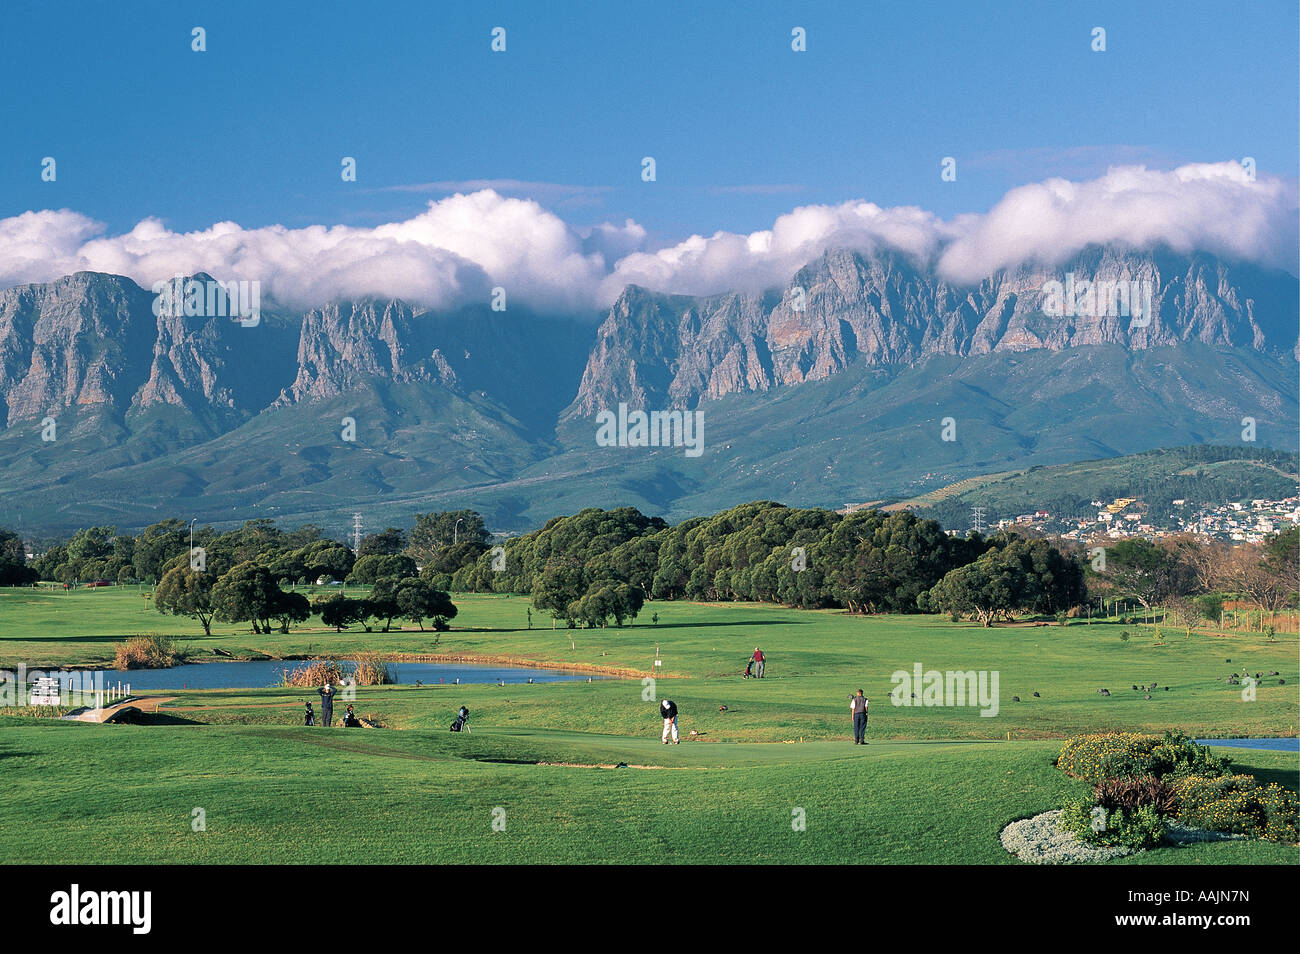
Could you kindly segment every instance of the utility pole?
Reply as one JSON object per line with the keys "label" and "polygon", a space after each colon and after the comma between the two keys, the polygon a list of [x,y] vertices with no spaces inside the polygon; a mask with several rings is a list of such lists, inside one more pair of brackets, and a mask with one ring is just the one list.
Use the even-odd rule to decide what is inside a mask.
{"label": "utility pole", "polygon": [[358,552],[361,543],[362,521],[362,515],[359,513],[354,513],[353,518],[353,537],[354,547],[353,545],[354,554]]}
{"label": "utility pole", "polygon": [[986,509],[981,506],[974,506],[972,509],[972,528],[975,532],[980,533],[985,529],[984,516],[984,510]]}

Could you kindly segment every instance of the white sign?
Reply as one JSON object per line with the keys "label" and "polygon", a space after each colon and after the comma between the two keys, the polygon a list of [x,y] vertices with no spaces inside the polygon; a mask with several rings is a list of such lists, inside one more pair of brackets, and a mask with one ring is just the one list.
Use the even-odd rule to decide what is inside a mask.
{"label": "white sign", "polygon": [[60,704],[60,685],[58,677],[37,677],[32,684],[32,688],[30,696],[30,704],[34,706],[45,705],[56,706]]}

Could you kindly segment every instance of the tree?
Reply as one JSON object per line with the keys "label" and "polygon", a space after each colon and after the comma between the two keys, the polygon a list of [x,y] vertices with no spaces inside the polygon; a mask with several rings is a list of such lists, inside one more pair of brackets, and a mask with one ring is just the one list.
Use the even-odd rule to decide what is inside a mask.
{"label": "tree", "polygon": [[[488,548],[483,544],[473,539],[432,549],[417,558],[422,560],[421,577],[430,583],[439,578],[448,579],[459,570],[474,563]],[[408,548],[407,554],[413,556],[416,552],[415,548]]]}
{"label": "tree", "polygon": [[1295,547],[1300,528],[1294,528],[1288,532],[1276,535],[1262,545],[1240,545],[1233,550],[1224,573],[1224,583],[1271,614],[1275,612],[1290,600],[1297,588]]}
{"label": "tree", "polygon": [[1264,560],[1292,582],[1293,587],[1298,581],[1297,576],[1300,572],[1300,525],[1293,525],[1289,529],[1275,534],[1266,539],[1263,544]]}
{"label": "tree", "polygon": [[165,571],[165,565],[179,553],[189,553],[188,526],[180,520],[173,518],[148,526],[136,536],[132,561],[140,580],[158,580]]}
{"label": "tree", "polygon": [[876,509],[851,514],[835,525],[810,566],[826,565],[827,596],[854,612],[907,612],[917,609],[917,599],[940,581],[947,572],[973,559],[987,548],[982,542],[976,547],[947,536],[936,522],[916,517],[910,510],[886,514]]}
{"label": "tree", "polygon": [[237,565],[219,578],[212,591],[212,603],[214,614],[217,618],[234,622],[251,621],[255,633],[270,632],[271,620],[284,605],[284,594],[267,568],[252,561],[247,561]]}
{"label": "tree", "polygon": [[1006,545],[998,558],[1005,560],[1017,559],[1026,573],[1027,583],[1025,595],[1029,600],[1023,608],[1039,613],[1056,614],[1079,604],[1086,598],[1083,570],[1077,558],[1065,554],[1046,540],[1017,538]]}
{"label": "tree", "polygon": [[392,597],[402,618],[415,622],[423,630],[423,619],[433,618],[436,630],[442,631],[448,628],[448,620],[455,617],[458,611],[447,593],[434,588],[419,578],[410,577],[400,581],[393,590]]}
{"label": "tree", "polygon": [[393,556],[401,553],[406,547],[405,537],[403,531],[397,528],[389,527],[378,533],[368,535],[362,538],[357,553],[358,560],[368,556]]}
{"label": "tree", "polygon": [[364,619],[374,618],[383,622],[382,632],[389,632],[392,620],[400,616],[402,610],[396,599],[396,589],[400,581],[385,577],[374,584],[369,598],[363,601]]}
{"label": "tree", "polygon": [[1218,625],[1221,620],[1224,602],[1223,595],[1216,593],[1198,595],[1194,600],[1197,612],[1201,617]]}
{"label": "tree", "polygon": [[273,551],[259,556],[257,562],[267,567],[277,583],[290,583],[305,578],[308,574],[308,569],[302,557],[302,550],[296,551]]}
{"label": "tree", "polygon": [[998,549],[987,553],[972,563],[949,572],[928,593],[924,602],[927,607],[950,613],[953,617],[974,614],[985,628],[991,626],[998,616],[1026,606],[1032,599],[1029,576],[1017,558]]}
{"label": "tree", "polygon": [[422,565],[423,570],[435,574],[452,574],[475,560],[487,549],[491,536],[481,515],[470,509],[437,513],[415,514],[415,527],[410,532],[406,553]]}
{"label": "tree", "polygon": [[67,545],[68,562],[82,578],[93,578],[102,575],[105,562],[113,555],[112,539],[116,531],[112,526],[98,526],[78,530]]}
{"label": "tree", "polygon": [[229,564],[233,565],[254,560],[260,554],[285,550],[284,535],[271,518],[258,518],[247,521],[237,530],[224,534],[205,545],[211,550],[220,552]]}
{"label": "tree", "polygon": [[308,620],[312,613],[307,597],[301,593],[281,591],[273,600],[270,610],[270,618],[279,621],[281,633],[288,633],[290,623],[299,623]]}
{"label": "tree", "polygon": [[20,535],[5,529],[0,529],[0,585],[9,586],[27,586],[37,582],[39,576],[36,570],[27,566],[25,545]]}
{"label": "tree", "polygon": [[627,619],[636,617],[644,604],[644,595],[640,588],[626,583],[596,588],[569,606],[567,617],[582,621],[589,627],[606,626],[610,618],[614,619],[615,625],[621,628]]}
{"label": "tree", "polygon": [[212,592],[217,580],[216,573],[191,570],[188,561],[182,566],[176,566],[166,571],[155,588],[153,601],[155,607],[160,613],[190,617],[198,620],[203,627],[205,635],[211,636],[211,623],[215,613]]}
{"label": "tree", "polygon": [[353,569],[355,560],[351,550],[344,545],[331,540],[319,540],[298,551],[298,557],[305,568],[308,579],[313,583],[323,578],[334,580],[344,580]]}
{"label": "tree", "polygon": [[1120,596],[1129,597],[1141,603],[1148,616],[1156,605],[1168,597],[1186,591],[1190,586],[1190,571],[1171,549],[1159,546],[1143,538],[1134,537],[1124,539],[1107,549],[1105,570],[1103,576]]}
{"label": "tree", "polygon": [[576,619],[571,610],[586,592],[586,579],[582,566],[564,561],[548,563],[531,589],[533,605],[536,609],[548,611],[553,619],[564,618],[567,622]]}
{"label": "tree", "polygon": [[58,570],[67,565],[67,547],[60,545],[56,545],[48,548],[34,559],[30,565],[37,574],[39,579],[46,580],[61,580]]}
{"label": "tree", "polygon": [[366,618],[365,601],[349,598],[340,592],[327,597],[318,599],[312,603],[312,609],[319,614],[324,625],[334,627],[337,632]]}
{"label": "tree", "polygon": [[1193,582],[1196,593],[1206,593],[1220,585],[1223,580],[1228,563],[1231,549],[1221,541],[1212,539],[1206,540],[1191,534],[1184,534],[1171,538],[1174,553],[1186,568]]}
{"label": "tree", "polygon": [[417,572],[414,562],[409,557],[402,555],[387,555],[374,554],[360,557],[356,562],[348,579],[354,582],[365,584],[375,584],[383,580],[395,581],[415,576]]}

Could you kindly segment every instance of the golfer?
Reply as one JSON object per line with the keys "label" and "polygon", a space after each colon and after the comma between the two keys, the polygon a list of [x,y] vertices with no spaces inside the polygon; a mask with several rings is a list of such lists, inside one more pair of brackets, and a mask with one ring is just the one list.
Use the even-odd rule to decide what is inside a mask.
{"label": "golfer", "polygon": [[327,681],[318,691],[321,698],[321,713],[322,725],[326,727],[331,726],[332,718],[332,707],[335,690]]}
{"label": "golfer", "polygon": [[853,720],[854,734],[854,744],[866,744],[865,739],[868,717],[868,701],[864,695],[863,690],[859,689],[855,695],[851,697],[851,702],[850,706]]}
{"label": "golfer", "polygon": [[661,700],[660,712],[664,722],[662,738],[663,744],[669,744],[670,733],[673,744],[679,744],[677,721],[678,710],[674,702],[668,699]]}
{"label": "golfer", "polygon": [[763,678],[765,666],[765,656],[757,646],[753,652],[752,660],[755,666],[754,673],[756,678]]}

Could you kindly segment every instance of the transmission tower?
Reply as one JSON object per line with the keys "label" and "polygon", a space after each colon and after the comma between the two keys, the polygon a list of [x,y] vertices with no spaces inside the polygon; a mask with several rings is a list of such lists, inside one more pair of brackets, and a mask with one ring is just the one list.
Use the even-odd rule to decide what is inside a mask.
{"label": "transmission tower", "polygon": [[353,549],[355,553],[359,551],[362,531],[362,515],[359,513],[354,513],[353,518],[353,540],[354,544]]}
{"label": "transmission tower", "polygon": [[981,532],[985,529],[984,516],[984,508],[981,506],[974,506],[972,509],[972,529],[977,533]]}

